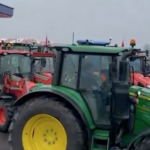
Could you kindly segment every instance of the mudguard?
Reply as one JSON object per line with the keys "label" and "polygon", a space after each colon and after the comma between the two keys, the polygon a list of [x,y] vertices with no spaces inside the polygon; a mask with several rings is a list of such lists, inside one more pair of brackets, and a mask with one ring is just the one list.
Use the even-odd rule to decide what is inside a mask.
{"label": "mudguard", "polygon": [[46,89],[48,88],[44,88],[40,89],[37,89],[33,91],[31,91],[27,94],[21,97],[17,100],[14,103],[15,106],[21,105],[29,100],[34,97],[40,96],[48,94],[48,95],[52,94],[54,96],[59,96],[63,98],[69,102],[76,110],[79,114],[87,127],[94,130],[95,126],[93,122],[92,117],[89,110],[88,109],[87,105],[85,104],[84,99],[82,105],[81,103],[77,103],[76,100],[71,97],[72,96],[67,95],[67,92],[65,95],[64,93],[59,91],[60,90],[50,89],[52,88]]}
{"label": "mudguard", "polygon": [[[146,137],[149,135],[150,135],[150,128],[149,128],[145,130],[140,133],[131,141],[126,150],[131,150],[134,144],[137,140],[141,138]],[[140,142],[139,140],[138,142]]]}

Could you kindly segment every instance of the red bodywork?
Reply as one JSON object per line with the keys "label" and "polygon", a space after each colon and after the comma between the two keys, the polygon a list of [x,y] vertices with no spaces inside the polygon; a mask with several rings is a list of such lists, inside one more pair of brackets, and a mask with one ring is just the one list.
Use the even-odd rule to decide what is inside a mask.
{"label": "red bodywork", "polygon": [[[28,91],[29,90],[36,85],[34,84],[36,83],[34,83],[23,78],[17,77],[19,76],[11,75],[11,79],[10,76],[8,74],[4,74],[3,77],[4,83],[3,81],[4,93],[9,94],[16,96],[16,98],[18,98],[27,93]],[[8,53],[11,54],[31,54],[31,53],[27,51],[13,50],[0,50],[0,55],[7,53],[8,55]]]}
{"label": "red bodywork", "polygon": [[16,98],[18,98],[27,93],[31,88],[35,86],[35,83],[32,82],[24,79],[25,78],[22,78],[12,75],[10,80],[10,78],[6,73],[4,76],[4,93],[11,94],[16,96]]}
{"label": "red bodywork", "polygon": [[[36,83],[49,84],[51,84],[52,80],[52,76],[51,73],[33,73],[32,78],[30,81],[20,77],[13,75],[12,74],[10,79],[10,76],[8,74],[4,74],[3,78],[4,82],[3,84],[4,88],[4,93],[11,94],[16,96],[16,98],[18,98],[27,93],[30,89],[36,85]],[[51,53],[32,52],[16,50],[0,50],[0,55],[5,54],[3,53],[16,54],[30,54],[32,58],[33,57],[53,57],[53,54]]]}
{"label": "red bodywork", "polygon": [[[32,81],[36,83],[41,83],[47,85],[51,84],[52,80],[52,75],[53,74],[44,72],[38,73],[34,72],[32,76]],[[55,55],[52,53],[45,53],[37,52],[33,52],[32,55],[32,57],[52,57]]]}
{"label": "red bodywork", "polygon": [[[142,87],[147,87],[145,86],[150,85],[150,78],[149,77],[145,77],[140,73],[133,72],[135,73],[131,73],[130,76],[130,82],[134,84],[134,85],[138,85],[140,83],[142,85],[144,86]],[[133,81],[134,78],[134,82]],[[134,74],[134,77],[133,76]]]}

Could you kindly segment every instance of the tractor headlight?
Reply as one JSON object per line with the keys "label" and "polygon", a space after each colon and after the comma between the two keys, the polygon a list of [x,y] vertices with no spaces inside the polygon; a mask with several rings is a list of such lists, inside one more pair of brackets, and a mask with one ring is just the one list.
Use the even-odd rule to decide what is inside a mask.
{"label": "tractor headlight", "polygon": [[147,88],[150,89],[150,85],[147,85]]}
{"label": "tractor headlight", "polygon": [[141,94],[140,90],[139,92],[138,90],[137,95],[140,96]]}
{"label": "tractor headlight", "polygon": [[138,98],[141,94],[141,92],[140,91],[136,91],[135,95],[136,93],[136,98]]}

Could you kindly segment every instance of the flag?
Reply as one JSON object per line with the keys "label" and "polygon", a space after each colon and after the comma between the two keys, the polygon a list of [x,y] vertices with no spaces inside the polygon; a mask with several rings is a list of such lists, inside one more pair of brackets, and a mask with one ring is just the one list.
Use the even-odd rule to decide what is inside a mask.
{"label": "flag", "polygon": [[121,47],[124,47],[124,39],[121,44]]}

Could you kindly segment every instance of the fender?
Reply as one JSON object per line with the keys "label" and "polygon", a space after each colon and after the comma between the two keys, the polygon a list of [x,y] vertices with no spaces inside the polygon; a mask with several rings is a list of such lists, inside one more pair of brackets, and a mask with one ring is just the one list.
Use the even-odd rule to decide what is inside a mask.
{"label": "fender", "polygon": [[[89,117],[88,119],[87,117],[85,113],[84,113],[80,107],[72,98],[61,92],[53,89],[48,89],[44,88],[46,89],[43,88],[43,89],[31,91],[32,92],[28,93],[25,95],[16,100],[13,105],[16,106],[21,105],[29,100],[34,97],[45,95],[47,94],[48,95],[57,96],[61,97],[71,104],[79,114],[85,124],[88,128],[93,129],[95,128],[95,125],[94,124],[90,113],[88,114],[86,114],[90,116]],[[87,107],[86,105],[85,107]]]}
{"label": "fender", "polygon": [[[135,142],[140,138],[147,137],[149,134],[150,136],[150,128],[147,128],[147,129],[141,132],[131,141],[126,150],[131,150]],[[140,142],[139,140],[138,142]]]}

